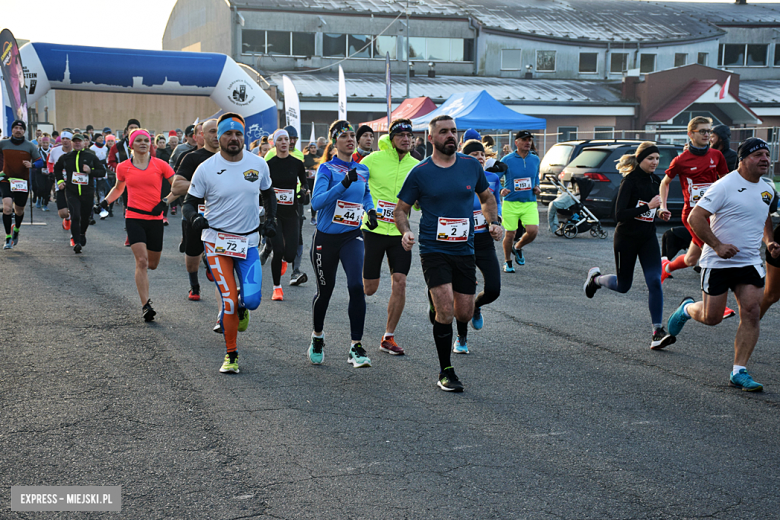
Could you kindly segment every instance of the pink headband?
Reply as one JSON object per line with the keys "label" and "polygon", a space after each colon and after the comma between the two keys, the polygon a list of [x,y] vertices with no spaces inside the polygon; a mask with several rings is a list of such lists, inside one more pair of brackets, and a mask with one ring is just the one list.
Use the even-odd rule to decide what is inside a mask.
{"label": "pink headband", "polygon": [[130,135],[130,139],[129,143],[131,148],[133,147],[133,144],[137,136],[144,135],[151,141],[151,137],[150,135],[146,130],[142,129],[137,129],[132,131]]}

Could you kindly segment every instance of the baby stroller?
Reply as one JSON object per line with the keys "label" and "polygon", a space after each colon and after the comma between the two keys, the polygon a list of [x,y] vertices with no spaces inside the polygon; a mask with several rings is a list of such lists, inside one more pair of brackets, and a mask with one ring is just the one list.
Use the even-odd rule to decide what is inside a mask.
{"label": "baby stroller", "polygon": [[572,177],[571,182],[573,187],[577,187],[578,196],[576,195],[557,178],[553,175],[544,176],[556,187],[559,193],[566,194],[575,202],[565,209],[572,212],[571,217],[565,222],[561,222],[558,227],[554,232],[556,236],[563,236],[569,239],[576,237],[579,233],[590,232],[591,236],[603,239],[608,238],[608,232],[602,228],[601,223],[585,205],[581,201],[586,199],[594,186],[594,181],[585,177]]}

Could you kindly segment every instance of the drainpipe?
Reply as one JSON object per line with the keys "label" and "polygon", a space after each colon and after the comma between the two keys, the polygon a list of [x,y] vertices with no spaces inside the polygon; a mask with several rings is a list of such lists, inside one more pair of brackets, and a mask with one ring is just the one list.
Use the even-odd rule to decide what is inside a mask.
{"label": "drainpipe", "polygon": [[634,68],[640,68],[639,59],[640,46],[640,42],[638,40],[637,42],[635,56],[635,61],[633,69]]}
{"label": "drainpipe", "polygon": [[611,66],[609,61],[610,57],[611,46],[611,42],[607,42],[607,46],[605,54],[605,68],[604,79],[607,80],[609,79],[609,75],[610,69]]}
{"label": "drainpipe", "polygon": [[477,76],[479,71],[479,55],[478,50],[479,46],[480,26],[473,17],[469,17],[469,26],[473,29],[475,33],[473,53],[474,53],[474,76]]}

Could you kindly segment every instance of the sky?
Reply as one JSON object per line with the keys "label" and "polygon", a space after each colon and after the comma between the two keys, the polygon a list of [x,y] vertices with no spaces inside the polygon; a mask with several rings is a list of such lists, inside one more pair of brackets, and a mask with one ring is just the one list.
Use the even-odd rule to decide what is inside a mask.
{"label": "sky", "polygon": [[[162,50],[162,39],[165,27],[176,0],[155,0],[111,1],[98,3],[88,2],[77,10],[73,9],[76,4],[61,0],[0,0],[0,10],[3,14],[2,27],[10,29],[16,38],[49,43]],[[702,1],[733,4],[734,0],[662,0],[667,2],[684,1]],[[768,3],[773,0],[748,0],[749,3]],[[20,8],[22,3],[28,4],[26,8]]]}

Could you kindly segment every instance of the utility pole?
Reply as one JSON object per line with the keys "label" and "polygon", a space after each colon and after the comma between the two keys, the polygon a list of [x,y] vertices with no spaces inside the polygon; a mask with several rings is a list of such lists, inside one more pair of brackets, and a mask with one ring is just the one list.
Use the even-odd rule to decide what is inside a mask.
{"label": "utility pole", "polygon": [[406,57],[407,55],[406,64],[406,98],[408,99],[410,96],[410,55],[409,32],[410,27],[409,22],[409,0],[407,0],[406,5]]}

